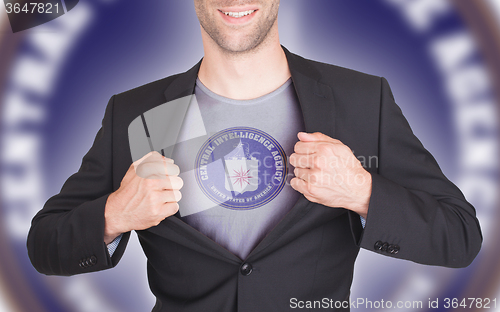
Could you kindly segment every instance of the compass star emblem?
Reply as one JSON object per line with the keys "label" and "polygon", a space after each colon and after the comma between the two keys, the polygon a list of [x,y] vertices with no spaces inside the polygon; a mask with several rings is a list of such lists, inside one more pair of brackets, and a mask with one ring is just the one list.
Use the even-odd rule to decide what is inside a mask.
{"label": "compass star emblem", "polygon": [[240,166],[240,170],[233,170],[235,174],[229,178],[234,179],[233,185],[234,184],[239,183],[241,188],[243,187],[243,183],[247,183],[245,184],[248,185],[250,184],[249,179],[253,178],[249,175],[249,173],[250,169],[246,170],[246,171],[241,167]]}

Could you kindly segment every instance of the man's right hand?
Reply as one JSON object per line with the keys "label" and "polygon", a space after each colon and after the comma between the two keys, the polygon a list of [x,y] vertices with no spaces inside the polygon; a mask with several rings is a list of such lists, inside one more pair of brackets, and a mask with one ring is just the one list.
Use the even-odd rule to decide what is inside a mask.
{"label": "man's right hand", "polygon": [[183,180],[178,176],[180,172],[179,167],[175,165],[173,160],[165,157],[156,152],[151,152],[132,164],[121,182],[120,188],[108,196],[105,208],[105,219],[104,242],[108,244],[121,234],[133,230],[143,230],[158,225],[161,221],[177,212],[179,208],[178,202],[181,198],[180,188],[183,186]]}

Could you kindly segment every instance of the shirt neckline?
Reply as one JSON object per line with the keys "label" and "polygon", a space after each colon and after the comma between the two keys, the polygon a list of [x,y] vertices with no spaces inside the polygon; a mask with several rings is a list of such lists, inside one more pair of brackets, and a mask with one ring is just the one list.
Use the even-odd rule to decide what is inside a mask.
{"label": "shirt neckline", "polygon": [[245,100],[241,100],[231,99],[217,94],[212,91],[205,86],[197,76],[196,82],[196,86],[204,93],[208,96],[218,101],[234,105],[250,105],[259,103],[267,100],[278,95],[288,88],[292,83],[291,77],[282,85],[273,91],[269,93],[254,99]]}

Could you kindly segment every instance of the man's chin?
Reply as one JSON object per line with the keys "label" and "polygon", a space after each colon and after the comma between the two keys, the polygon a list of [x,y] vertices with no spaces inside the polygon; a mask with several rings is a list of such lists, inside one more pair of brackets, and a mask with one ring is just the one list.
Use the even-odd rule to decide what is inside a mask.
{"label": "man's chin", "polygon": [[262,45],[264,40],[259,40],[259,38],[246,38],[242,39],[241,37],[236,39],[234,38],[229,38],[218,42],[217,39],[215,42],[224,52],[232,54],[243,54],[251,52],[256,50]]}

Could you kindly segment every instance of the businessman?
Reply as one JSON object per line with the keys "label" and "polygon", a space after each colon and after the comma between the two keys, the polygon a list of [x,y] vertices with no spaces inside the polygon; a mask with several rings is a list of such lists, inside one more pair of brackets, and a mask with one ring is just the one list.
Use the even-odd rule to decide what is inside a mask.
{"label": "businessman", "polygon": [[[151,290],[157,299],[153,311],[286,311],[293,309],[290,300],[317,301],[327,298],[332,304],[318,310],[347,310],[354,263],[360,247],[389,256],[430,265],[464,267],[470,264],[479,251],[482,239],[474,208],[466,201],[460,190],[445,177],[434,159],[413,134],[394,99],[386,79],[305,59],[280,46],[277,21],[279,0],[194,0],[196,13],[200,22],[205,57],[190,70],[113,96],[108,104],[101,128],[79,171],[68,179],[59,194],[51,198],[34,218],[27,242],[30,259],[37,270],[43,274],[72,275],[112,268],[120,261],[132,230],[136,230],[148,262],[148,276]],[[175,136],[175,147],[168,152],[158,136]],[[173,111],[180,112],[182,118],[170,118]],[[179,109],[186,98],[191,99],[185,109]],[[137,154],[136,144],[147,147]],[[200,141],[198,145],[182,143]],[[363,160],[377,159],[374,164]]]}

